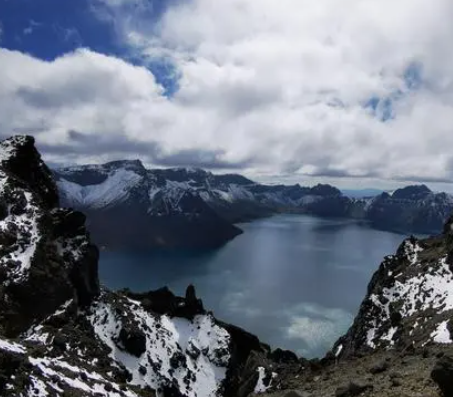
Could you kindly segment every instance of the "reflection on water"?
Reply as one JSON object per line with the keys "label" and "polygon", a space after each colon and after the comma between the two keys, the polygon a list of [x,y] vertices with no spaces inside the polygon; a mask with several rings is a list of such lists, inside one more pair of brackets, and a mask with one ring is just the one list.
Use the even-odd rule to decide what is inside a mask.
{"label": "reflection on water", "polygon": [[393,253],[404,237],[397,234],[375,230],[348,220],[329,220],[297,215],[281,215],[241,225],[245,232],[221,249],[202,253],[178,253],[174,254],[123,252],[101,252],[100,273],[102,282],[112,288],[129,288],[140,291],[158,288],[167,285],[176,293],[183,294],[187,285],[193,282],[207,309],[213,310],[217,317],[240,326],[256,334],[264,341],[274,346],[293,350],[307,357],[322,356],[336,339],[347,330],[364,296],[369,279],[385,255]]}

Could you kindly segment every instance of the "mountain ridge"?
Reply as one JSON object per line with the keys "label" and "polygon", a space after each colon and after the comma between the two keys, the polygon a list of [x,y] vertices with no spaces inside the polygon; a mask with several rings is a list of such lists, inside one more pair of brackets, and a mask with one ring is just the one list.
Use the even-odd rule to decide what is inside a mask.
{"label": "mountain ridge", "polygon": [[[116,226],[121,225],[132,228],[133,224],[140,225],[143,234],[152,235],[156,233],[151,226],[155,223],[163,230],[162,217],[168,217],[166,224],[176,224],[167,234],[143,242],[144,247],[192,248],[209,248],[221,245],[242,232],[234,224],[244,222],[278,213],[308,214],[313,216],[350,218],[366,222],[375,228],[397,232],[427,234],[440,232],[444,223],[453,209],[453,196],[443,193],[434,193],[424,185],[412,185],[396,190],[391,194],[384,192],[374,197],[362,198],[351,198],[346,196],[336,187],[324,184],[307,187],[299,185],[265,185],[257,183],[239,174],[216,175],[201,169],[176,168],[164,169],[146,169],[139,160],[128,160],[96,165],[69,167],[54,171],[63,205],[81,210],[87,214],[90,229],[96,242],[106,246],[116,245],[118,240],[112,237],[111,242],[107,237]],[[182,227],[187,235],[200,234],[200,239],[195,243],[188,243],[178,231]],[[198,218],[198,223],[193,221],[192,207],[198,208],[195,213],[204,212]],[[222,231],[214,242],[209,239],[216,234],[213,230]],[[183,209],[178,205],[183,198],[186,204]],[[134,233],[134,243],[142,239]],[[110,220],[108,225],[102,225],[107,216]],[[206,232],[201,223],[206,222],[208,226]],[[126,210],[133,220],[127,219]],[[141,207],[138,214],[132,213]]]}

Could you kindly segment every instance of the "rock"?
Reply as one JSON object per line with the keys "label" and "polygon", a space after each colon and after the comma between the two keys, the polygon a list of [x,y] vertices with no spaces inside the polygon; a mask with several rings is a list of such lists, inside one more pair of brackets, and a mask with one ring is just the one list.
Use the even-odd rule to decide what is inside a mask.
{"label": "rock", "polygon": [[270,358],[274,361],[278,363],[285,363],[287,364],[300,362],[296,354],[291,351],[287,350],[283,350],[279,348],[276,349],[270,353]]}
{"label": "rock", "polygon": [[309,393],[304,391],[292,390],[283,395],[285,396],[283,397],[310,397],[313,396]]}
{"label": "rock", "polygon": [[338,388],[335,393],[335,397],[352,397],[357,396],[364,392],[368,390],[372,390],[374,386],[368,383],[364,383],[355,381],[352,381],[348,384]]}
{"label": "rock", "polygon": [[146,337],[144,333],[137,327],[132,328],[121,328],[119,335],[119,340],[126,351],[135,356],[140,357],[146,350]]}
{"label": "rock", "polygon": [[442,356],[436,363],[431,373],[431,377],[433,381],[437,384],[442,392],[444,397],[453,397],[453,358],[449,356]]}
{"label": "rock", "polygon": [[372,374],[378,374],[386,371],[389,367],[389,366],[388,362],[384,361],[381,361],[371,367],[369,371]]}

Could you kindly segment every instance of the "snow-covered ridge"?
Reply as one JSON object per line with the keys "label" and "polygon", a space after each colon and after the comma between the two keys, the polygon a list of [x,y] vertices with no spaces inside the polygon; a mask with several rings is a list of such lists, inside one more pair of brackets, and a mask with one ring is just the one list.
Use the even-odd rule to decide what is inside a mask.
{"label": "snow-covered ridge", "polygon": [[[154,314],[144,310],[140,303],[120,295],[104,291],[102,295],[78,316],[74,317],[75,304],[72,300],[67,302],[43,322],[32,327],[25,333],[22,343],[12,342],[0,337],[0,350],[19,354],[24,362],[31,366],[29,383],[26,387],[27,395],[47,396],[70,389],[88,396],[140,396],[147,390],[155,390],[164,397],[172,390],[188,397],[214,397],[220,394],[230,360],[230,336],[226,330],[217,325],[211,314],[199,314],[191,320]],[[19,389],[14,377],[6,387],[10,389]],[[66,324],[74,329],[65,328],[58,329],[53,324]],[[127,379],[128,387],[121,386],[122,378]],[[139,345],[144,350],[137,350]]]}
{"label": "snow-covered ridge", "polygon": [[385,348],[404,348],[408,346],[421,347],[435,343],[451,343],[453,338],[453,310],[453,267],[451,253],[452,236],[447,234],[422,240],[411,238],[404,241],[398,250],[397,254],[386,257],[370,283],[369,293],[365,299],[350,331],[336,344],[336,348],[344,349],[347,356],[353,350]]}
{"label": "snow-covered ridge", "polygon": [[[157,390],[164,385],[170,384],[175,385],[180,392],[189,397],[204,396],[215,396],[225,378],[230,357],[229,352],[230,335],[226,331],[215,324],[213,318],[209,315],[198,315],[192,321],[181,318],[171,318],[167,316],[152,315],[144,310],[139,303],[131,300],[117,299],[113,305],[101,297],[90,310],[92,314],[88,317],[97,335],[111,350],[110,358],[124,365],[132,376],[131,384],[141,386],[149,386]],[[126,351],[120,340],[120,331],[125,327],[138,327],[136,332],[140,332],[144,337],[142,354],[132,354]],[[115,308],[120,304],[123,310],[120,316]],[[129,318],[124,317],[126,313]]]}
{"label": "snow-covered ridge", "polygon": [[99,209],[108,207],[117,203],[124,202],[129,196],[131,189],[139,185],[143,177],[132,171],[124,169],[119,169],[110,172],[105,180],[99,184],[87,185],[81,185],[62,178],[57,182],[58,189],[63,193],[66,200],[75,207],[81,207],[93,209]]}

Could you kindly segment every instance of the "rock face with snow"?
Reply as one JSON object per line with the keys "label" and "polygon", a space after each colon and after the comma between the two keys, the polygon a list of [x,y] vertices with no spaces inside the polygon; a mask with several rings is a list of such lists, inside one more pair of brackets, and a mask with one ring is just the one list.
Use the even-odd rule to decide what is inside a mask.
{"label": "rock face with snow", "polygon": [[367,295],[353,324],[347,334],[338,341],[333,351],[337,356],[345,357],[377,349],[395,348],[399,350],[419,348],[433,344],[449,344],[453,342],[453,240],[452,219],[446,225],[443,234],[437,236],[419,240],[414,237],[405,240],[398,249],[395,255],[387,256],[382,263],[369,284]]}
{"label": "rock face with snow", "polygon": [[[91,242],[85,227],[85,216],[78,212],[58,208],[58,194],[50,172],[41,160],[31,137],[21,136],[0,142],[0,277],[0,396],[149,396],[206,397],[219,395],[234,396],[242,386],[241,371],[246,367],[258,377],[257,364],[265,359],[269,349],[243,330],[220,322],[204,310],[202,302],[196,296],[194,287],[189,285],[185,298],[177,297],[166,289],[140,294],[125,291],[116,293],[103,289],[99,285],[97,270],[98,250]],[[251,364],[248,357],[253,354],[264,359]],[[242,348],[249,339],[254,341],[247,349]]]}
{"label": "rock face with snow", "polygon": [[344,196],[338,189],[329,185],[318,185],[311,187],[258,184],[238,174],[216,175],[200,169],[145,169],[141,162],[137,161],[117,161],[101,165],[89,165],[64,168],[54,171],[63,206],[72,207],[87,214],[89,227],[95,241],[100,245],[113,246],[176,247],[214,247],[223,244],[241,232],[234,224],[281,212],[306,214],[325,217],[342,217],[358,219],[370,222],[372,226],[386,230],[420,233],[438,233],[453,208],[453,197],[444,193],[434,193],[425,186],[410,186],[395,191],[392,195],[385,193],[371,198],[355,199]]}

